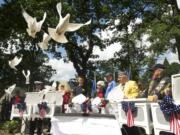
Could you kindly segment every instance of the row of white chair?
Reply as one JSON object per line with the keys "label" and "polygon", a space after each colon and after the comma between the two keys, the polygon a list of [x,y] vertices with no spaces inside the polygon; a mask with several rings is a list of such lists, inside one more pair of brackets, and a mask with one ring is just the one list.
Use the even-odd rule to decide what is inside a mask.
{"label": "row of white chair", "polygon": [[[153,129],[155,135],[159,135],[161,131],[168,132],[170,132],[170,118],[163,114],[163,113],[160,109],[159,104],[157,103],[148,102],[147,99],[143,98],[141,99],[137,99],[129,100],[127,99],[123,101],[131,101],[135,102],[135,106],[137,107],[137,111],[134,115],[134,125],[140,127],[144,128],[146,132],[147,135],[151,135],[153,133]],[[122,107],[121,103],[118,103],[118,110],[115,112],[118,113],[118,121],[120,125],[121,126],[127,123],[127,118],[125,113],[122,109]]]}

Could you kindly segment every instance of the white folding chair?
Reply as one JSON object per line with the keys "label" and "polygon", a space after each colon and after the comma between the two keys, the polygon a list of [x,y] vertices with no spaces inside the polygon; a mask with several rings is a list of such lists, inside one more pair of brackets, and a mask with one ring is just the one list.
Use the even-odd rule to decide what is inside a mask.
{"label": "white folding chair", "polygon": [[[122,101],[135,102],[135,106],[137,107],[137,112],[135,116],[134,117],[134,125],[140,127],[144,128],[146,132],[147,135],[152,134],[153,125],[152,124],[151,117],[150,119],[151,114],[150,109],[150,104],[146,101],[148,100],[144,98],[141,98],[137,99],[125,99]],[[119,122],[122,127],[123,124],[127,124],[127,117],[124,111],[123,111],[121,103],[120,102],[118,106],[119,116]]]}
{"label": "white folding chair", "polygon": [[[62,98],[62,94],[59,94],[59,92],[53,92],[49,91],[51,92],[46,93],[45,98],[42,100],[48,103],[47,104],[48,109],[47,107],[45,118],[52,118],[50,117],[54,116],[55,111],[55,107],[57,106],[61,106],[62,104],[63,99]],[[37,118],[41,117],[39,115],[39,111],[38,104],[34,104],[33,107],[33,113],[34,117],[39,117]],[[39,101],[38,103],[40,103]]]}

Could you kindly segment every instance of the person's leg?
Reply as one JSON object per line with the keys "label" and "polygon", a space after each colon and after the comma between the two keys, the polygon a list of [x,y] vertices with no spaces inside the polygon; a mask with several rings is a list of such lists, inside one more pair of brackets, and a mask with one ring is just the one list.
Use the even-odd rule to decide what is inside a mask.
{"label": "person's leg", "polygon": [[36,126],[36,120],[32,121],[33,120],[30,120],[29,125],[29,133],[30,135],[34,135],[34,131]]}
{"label": "person's leg", "polygon": [[42,131],[42,128],[43,120],[39,119],[37,121],[37,126],[36,124],[37,128],[37,135],[41,135]]}
{"label": "person's leg", "polygon": [[51,119],[49,117],[48,122],[48,129],[50,132],[51,126]]}

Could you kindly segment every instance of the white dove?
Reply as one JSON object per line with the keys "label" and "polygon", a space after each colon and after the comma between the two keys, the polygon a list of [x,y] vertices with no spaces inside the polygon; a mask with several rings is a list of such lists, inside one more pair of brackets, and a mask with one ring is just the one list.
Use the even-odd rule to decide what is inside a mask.
{"label": "white dove", "polygon": [[11,85],[13,86],[8,87],[8,89],[5,89],[5,92],[9,95],[11,95],[16,86],[16,84]]}
{"label": "white dove", "polygon": [[60,18],[59,21],[59,22],[55,29],[53,28],[48,28],[49,36],[50,34],[51,38],[57,42],[62,43],[67,43],[68,41],[65,36],[64,34],[67,32],[72,32],[77,30],[83,26],[85,25],[89,25],[91,22],[91,20],[90,20],[84,24],[82,23],[76,24],[78,23],[69,23],[70,14],[68,14],[63,18],[61,15],[62,6],[61,3],[58,3],[56,7]]}
{"label": "white dove", "polygon": [[22,54],[21,57],[19,57],[15,56],[12,60],[9,60],[9,66],[13,69],[17,70],[16,67],[22,60],[22,56],[23,56]]}
{"label": "white dove", "polygon": [[46,87],[41,91],[38,93],[43,93],[43,95],[44,95],[50,91],[52,86],[47,85],[43,86]]}
{"label": "white dove", "polygon": [[36,33],[40,31],[43,23],[44,23],[45,20],[47,15],[46,12],[45,12],[42,20],[38,22],[37,21],[35,17],[34,18],[29,15],[25,10],[23,10],[23,14],[22,12],[24,19],[25,17],[26,24],[27,22],[28,28],[26,29],[28,34],[28,35],[34,38],[35,38]]}
{"label": "white dove", "polygon": [[54,81],[51,87],[51,90],[54,91],[56,90],[57,85],[55,81]]}
{"label": "white dove", "polygon": [[177,2],[178,9],[180,9],[180,0],[176,0]]}
{"label": "white dove", "polygon": [[24,76],[26,79],[26,80],[25,84],[29,84],[30,82],[30,78],[29,80],[30,76],[30,70],[27,70],[27,74],[26,75],[24,70],[22,70],[22,72]]}
{"label": "white dove", "polygon": [[43,50],[47,50],[48,48],[48,41],[52,38],[46,33],[44,33],[43,37],[43,41],[39,43],[38,44],[39,47]]}

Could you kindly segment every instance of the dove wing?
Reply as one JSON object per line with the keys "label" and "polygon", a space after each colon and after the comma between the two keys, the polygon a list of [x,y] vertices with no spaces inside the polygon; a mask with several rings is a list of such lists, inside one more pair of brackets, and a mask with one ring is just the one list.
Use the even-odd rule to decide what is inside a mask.
{"label": "dove wing", "polygon": [[30,76],[30,70],[27,70],[27,76]]}
{"label": "dove wing", "polygon": [[42,25],[44,22],[46,18],[47,14],[46,12],[45,12],[42,20],[37,23],[37,31],[38,33],[41,29]]}
{"label": "dove wing", "polygon": [[25,71],[23,69],[22,72],[24,76],[25,78],[26,76]]}
{"label": "dove wing", "polygon": [[50,28],[48,28],[48,31],[52,39],[53,39],[57,42],[62,43],[67,43],[68,41],[64,34],[65,33],[60,34],[60,35],[56,33],[56,29]]}
{"label": "dove wing", "polygon": [[12,61],[11,60],[12,65],[16,66],[22,61],[22,57],[18,58],[16,55]]}
{"label": "dove wing", "polygon": [[43,38],[43,42],[47,42],[46,43],[52,38],[46,33],[44,33]]}
{"label": "dove wing", "polygon": [[67,28],[66,31],[72,32],[77,30],[81,28],[81,27],[85,25],[89,25],[91,22],[91,20],[89,20],[89,21],[83,24],[84,23],[78,23],[80,24],[76,23],[69,23]]}
{"label": "dove wing", "polygon": [[56,88],[57,86],[56,82],[54,81],[52,85],[52,87]]}
{"label": "dove wing", "polygon": [[16,86],[16,84],[14,84],[8,88],[8,90],[10,93],[8,94],[11,94],[15,88]]}
{"label": "dove wing", "polygon": [[61,13],[62,9],[62,5],[61,2],[59,2],[56,7],[61,21],[62,18]]}
{"label": "dove wing", "polygon": [[34,22],[34,18],[29,15],[24,9],[22,13],[24,18],[27,23],[28,25],[29,23],[30,22]]}

